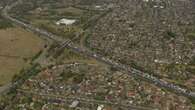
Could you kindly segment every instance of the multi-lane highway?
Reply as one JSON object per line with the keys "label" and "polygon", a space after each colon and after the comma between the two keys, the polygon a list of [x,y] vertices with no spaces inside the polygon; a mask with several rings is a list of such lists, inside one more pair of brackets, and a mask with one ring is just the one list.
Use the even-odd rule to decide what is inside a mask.
{"label": "multi-lane highway", "polygon": [[136,69],[122,64],[117,63],[109,59],[104,57],[105,56],[98,55],[95,53],[91,51],[81,48],[72,42],[68,38],[66,41],[60,36],[55,35],[49,32],[32,26],[16,19],[12,17],[7,13],[13,6],[17,4],[17,2],[11,5],[7,6],[6,6],[2,12],[3,17],[4,17],[9,20],[18,25],[34,32],[52,40],[59,43],[60,45],[61,43],[63,48],[65,48],[66,47],[80,54],[82,54],[88,57],[90,57],[95,59],[98,61],[102,62],[115,68],[119,70],[125,71],[127,75],[128,74],[143,79],[161,88],[166,88],[166,89],[184,96],[192,98],[195,98],[195,94],[189,90],[186,89],[179,86],[165,81],[158,78]]}

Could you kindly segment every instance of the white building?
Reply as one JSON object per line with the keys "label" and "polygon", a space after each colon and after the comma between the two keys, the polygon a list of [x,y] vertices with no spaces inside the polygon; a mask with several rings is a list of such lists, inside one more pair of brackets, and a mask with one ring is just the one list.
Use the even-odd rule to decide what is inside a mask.
{"label": "white building", "polygon": [[60,20],[55,23],[58,25],[62,25],[60,24],[65,25],[71,25],[75,23],[76,21],[77,20],[63,18],[63,19]]}

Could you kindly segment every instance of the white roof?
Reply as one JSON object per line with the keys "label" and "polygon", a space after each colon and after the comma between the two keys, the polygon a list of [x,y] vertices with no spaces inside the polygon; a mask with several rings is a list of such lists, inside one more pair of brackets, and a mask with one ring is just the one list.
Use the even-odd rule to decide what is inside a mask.
{"label": "white roof", "polygon": [[104,106],[105,105],[99,105],[97,109],[98,110],[103,110]]}
{"label": "white roof", "polygon": [[149,0],[142,0],[145,2],[149,2]]}
{"label": "white roof", "polygon": [[101,8],[102,7],[98,5],[94,6],[97,8]]}
{"label": "white roof", "polygon": [[77,101],[73,101],[71,105],[68,107],[72,108],[75,108],[79,103],[79,101],[75,100]]}
{"label": "white roof", "polygon": [[67,25],[71,25],[76,22],[76,20],[63,18],[63,19],[60,20],[55,23],[58,25],[63,24]]}

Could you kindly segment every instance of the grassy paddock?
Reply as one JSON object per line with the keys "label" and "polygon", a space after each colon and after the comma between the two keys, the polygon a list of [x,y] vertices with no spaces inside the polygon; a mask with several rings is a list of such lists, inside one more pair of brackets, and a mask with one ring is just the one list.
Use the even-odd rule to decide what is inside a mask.
{"label": "grassy paddock", "polygon": [[20,28],[7,28],[9,29],[0,30],[0,72],[0,85],[3,85],[11,81],[12,77],[16,74],[19,73],[20,70],[28,66],[29,62],[33,56],[34,56],[44,48],[44,41],[32,33],[30,32],[28,32]]}

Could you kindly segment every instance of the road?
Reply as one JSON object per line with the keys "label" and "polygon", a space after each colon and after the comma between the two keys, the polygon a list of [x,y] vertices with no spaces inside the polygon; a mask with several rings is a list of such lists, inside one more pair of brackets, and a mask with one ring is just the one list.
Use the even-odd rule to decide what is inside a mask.
{"label": "road", "polygon": [[16,19],[12,17],[7,13],[13,6],[17,4],[17,2],[9,6],[7,6],[3,9],[2,14],[3,17],[24,28],[30,30],[35,33],[39,34],[60,44],[64,44],[62,46],[64,49],[65,47],[70,49],[78,53],[97,60],[113,67],[119,70],[126,71],[126,74],[143,79],[161,88],[166,88],[166,89],[181,95],[195,99],[195,97],[194,93],[189,90],[186,89],[172,83],[167,82],[158,78],[136,69],[128,66],[117,63],[109,59],[104,57],[105,56],[98,55],[95,53],[86,49],[82,48],[79,47],[68,39],[66,40],[62,39],[63,37],[55,35],[49,32],[32,26]]}
{"label": "road", "polygon": [[81,103],[91,104],[95,104],[100,105],[98,104],[110,105],[114,106],[121,107],[132,110],[158,110],[157,108],[145,107],[138,106],[132,105],[127,104],[129,105],[124,104],[126,105],[119,103],[115,103],[107,101],[96,100],[92,99],[84,98],[79,97],[81,98],[75,97],[66,97],[58,95],[47,94],[43,93],[39,93],[31,91],[29,91],[18,89],[17,91],[21,93],[23,93],[29,96],[30,95],[34,95],[39,96],[44,99],[47,99],[49,102],[54,103],[60,104],[63,103],[63,104],[68,102],[72,102],[76,100],[80,102]]}

